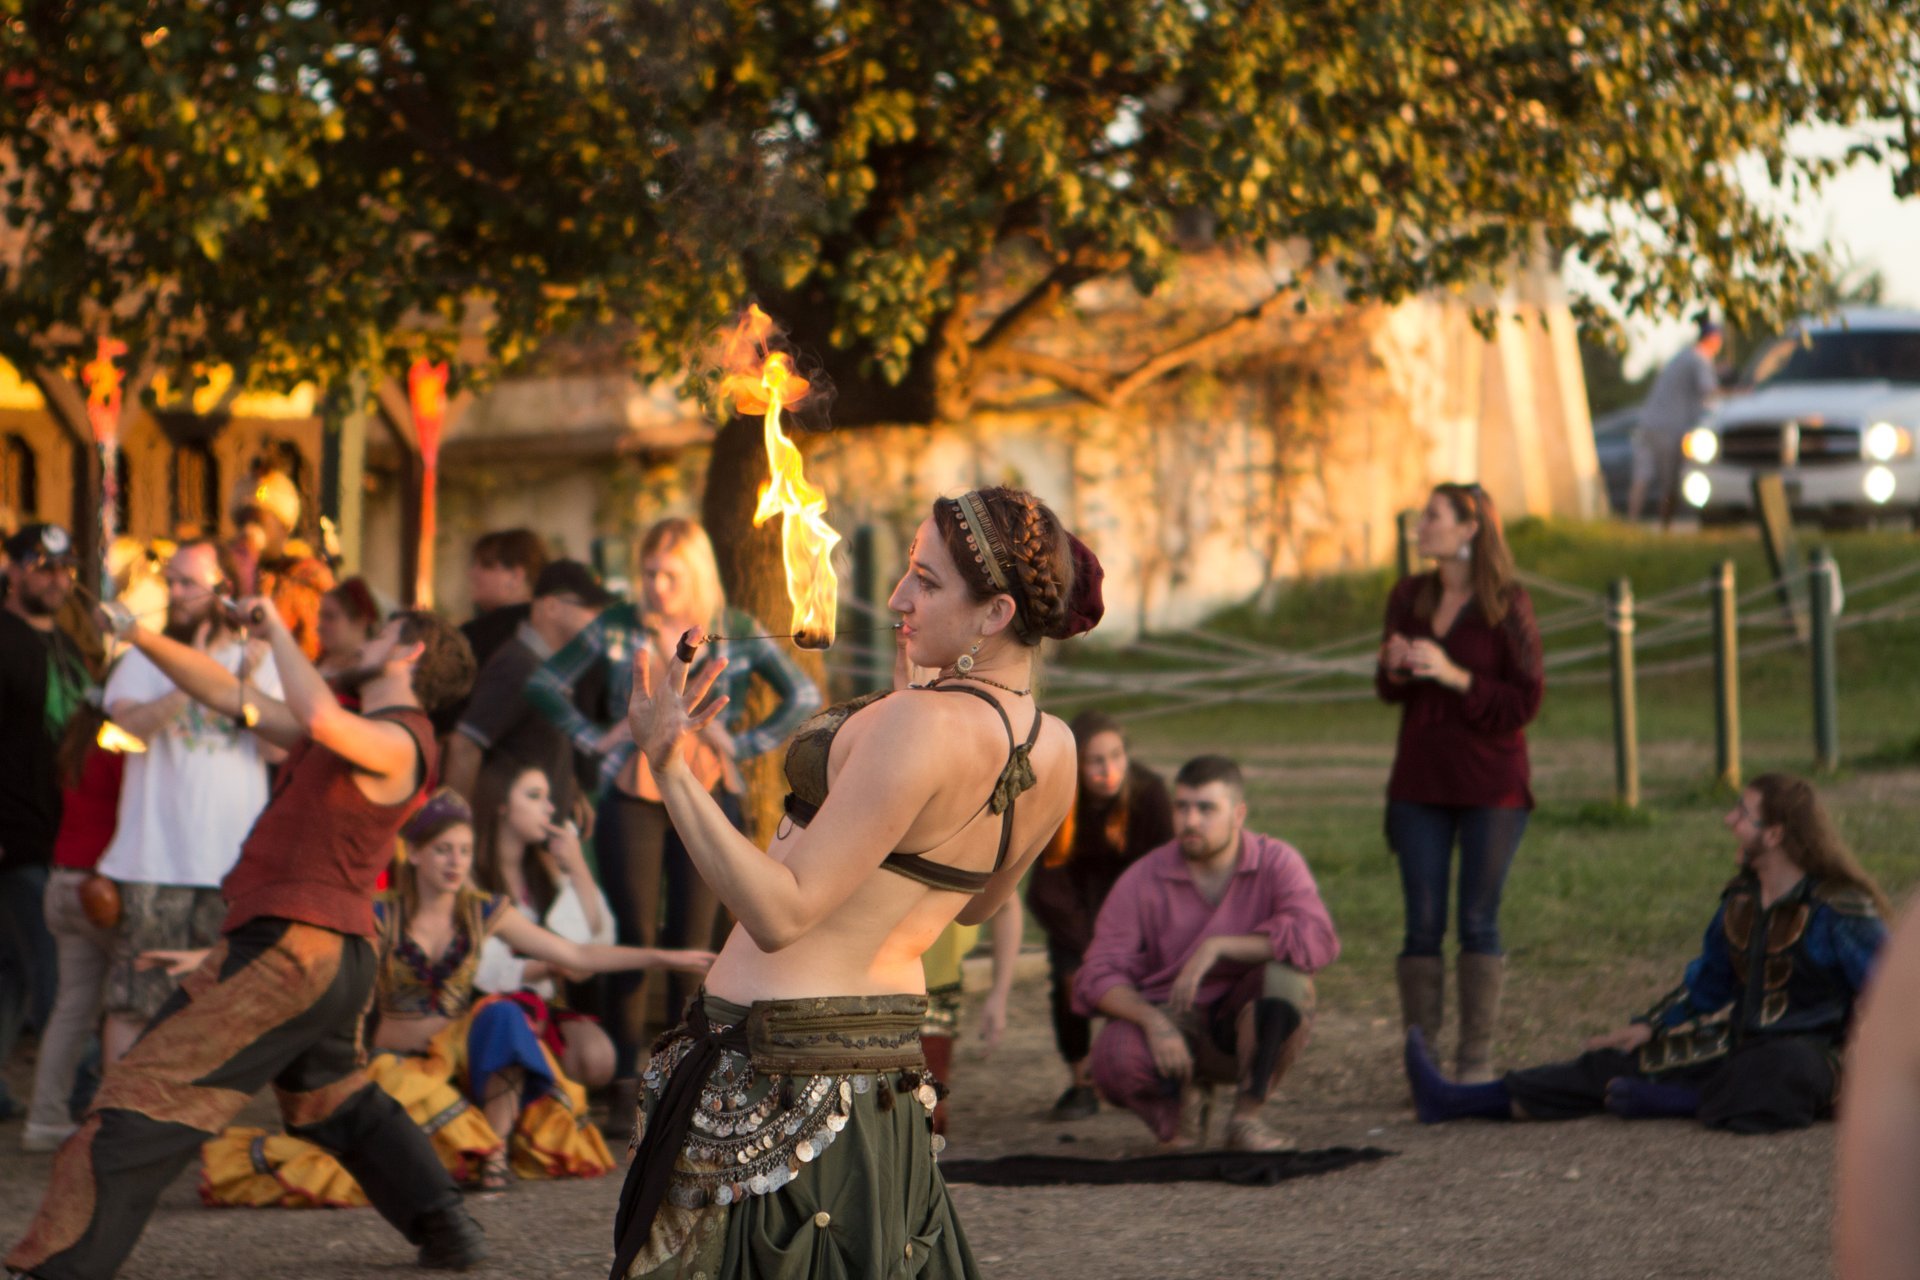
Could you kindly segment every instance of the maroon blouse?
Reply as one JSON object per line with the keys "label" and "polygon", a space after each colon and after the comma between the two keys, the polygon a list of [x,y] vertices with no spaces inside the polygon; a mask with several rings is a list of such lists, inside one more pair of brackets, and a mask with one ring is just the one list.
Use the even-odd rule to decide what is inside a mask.
{"label": "maroon blouse", "polygon": [[1476,601],[1467,603],[1444,636],[1435,636],[1430,620],[1415,617],[1414,601],[1428,574],[1405,577],[1392,590],[1386,608],[1383,638],[1398,633],[1410,639],[1436,638],[1452,661],[1472,674],[1471,688],[1463,695],[1432,680],[1391,681],[1384,670],[1376,672],[1376,689],[1382,700],[1402,705],[1402,719],[1386,796],[1391,801],[1474,807],[1531,808],[1530,771],[1524,728],[1538,712],[1544,689],[1542,647],[1529,596],[1520,586],[1512,586],[1507,616],[1498,624],[1490,624]]}

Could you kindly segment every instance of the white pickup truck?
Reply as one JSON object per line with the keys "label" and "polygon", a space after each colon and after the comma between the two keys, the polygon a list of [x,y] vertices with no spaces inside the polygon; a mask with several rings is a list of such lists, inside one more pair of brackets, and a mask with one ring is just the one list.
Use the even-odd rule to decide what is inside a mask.
{"label": "white pickup truck", "polygon": [[1707,522],[1749,515],[1754,504],[1751,483],[1755,474],[1778,471],[1795,514],[1830,524],[1863,523],[1899,514],[1920,528],[1920,457],[1915,447],[1920,430],[1920,310],[1849,309],[1831,316],[1804,320],[1760,354],[1752,365],[1752,392],[1725,401],[1682,441],[1681,498]]}

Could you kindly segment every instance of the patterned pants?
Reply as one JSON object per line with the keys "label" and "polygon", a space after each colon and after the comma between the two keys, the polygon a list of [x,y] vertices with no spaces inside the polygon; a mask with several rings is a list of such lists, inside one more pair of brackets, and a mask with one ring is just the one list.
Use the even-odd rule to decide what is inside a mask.
{"label": "patterned pants", "polygon": [[124,1059],[109,1070],[84,1124],[59,1151],[39,1213],[4,1264],[45,1280],[101,1280],[114,1274],[133,1248],[160,1195],[210,1137],[224,1128],[258,1089],[273,1084],[288,1130],[337,1155],[385,1218],[413,1240],[420,1216],[459,1204],[459,1194],[424,1135],[392,1098],[370,1082],[362,1070],[361,1025],[375,978],[377,957],[367,940],[281,919],[259,919],[234,930],[191,972]]}

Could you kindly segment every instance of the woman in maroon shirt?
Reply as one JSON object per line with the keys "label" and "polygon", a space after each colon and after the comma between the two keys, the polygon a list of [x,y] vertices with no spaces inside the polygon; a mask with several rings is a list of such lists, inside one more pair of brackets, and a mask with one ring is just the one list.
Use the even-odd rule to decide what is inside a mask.
{"label": "woman in maroon shirt", "polygon": [[1376,681],[1378,695],[1403,711],[1387,796],[1386,835],[1400,865],[1407,928],[1396,974],[1405,1025],[1418,1025],[1430,1043],[1436,1043],[1444,1010],[1443,941],[1454,846],[1459,846],[1458,971],[1460,1022],[1455,1075],[1462,1080],[1491,1080],[1490,1048],[1504,977],[1497,915],[1504,881],[1533,807],[1524,726],[1537,714],[1543,690],[1541,643],[1529,597],[1514,579],[1514,566],[1494,503],[1479,485],[1440,484],[1433,490],[1419,523],[1419,554],[1437,562],[1434,571],[1404,578],[1389,595]]}

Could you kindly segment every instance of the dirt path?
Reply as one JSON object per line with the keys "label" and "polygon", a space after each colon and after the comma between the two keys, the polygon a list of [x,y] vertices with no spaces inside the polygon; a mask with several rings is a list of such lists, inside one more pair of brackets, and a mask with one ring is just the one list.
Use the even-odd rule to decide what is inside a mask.
{"label": "dirt path", "polygon": [[[956,1187],[953,1192],[984,1273],[1005,1280],[1070,1280],[1077,1277],[1550,1277],[1808,1277],[1825,1273],[1831,1126],[1776,1138],[1728,1138],[1682,1123],[1597,1120],[1552,1126],[1474,1123],[1428,1128],[1414,1124],[1401,1098],[1395,1031],[1382,1009],[1325,1010],[1315,1039],[1269,1118],[1309,1146],[1377,1145],[1399,1153],[1386,1161],[1264,1190],[1203,1185],[1020,1190]],[[191,1173],[172,1187],[124,1274],[130,1280],[297,1280],[415,1274],[403,1244],[370,1211],[211,1211],[199,1206]],[[1065,1081],[1052,1051],[1041,984],[1019,987],[1007,1042],[990,1061],[964,1043],[955,1070],[953,1155],[986,1156],[1023,1151],[1112,1157],[1142,1147],[1145,1129],[1111,1109],[1080,1125],[1056,1126],[1041,1117]],[[596,1280],[605,1275],[616,1181],[521,1185],[505,1196],[470,1202],[489,1232],[495,1258],[478,1276]],[[1606,1007],[1627,1007],[1645,996],[1641,974],[1617,973],[1578,991],[1516,982],[1509,1050],[1518,1059],[1567,1050],[1553,1011],[1597,995]],[[17,1122],[0,1127],[0,1239],[17,1239],[43,1187],[50,1157],[20,1154]]]}

